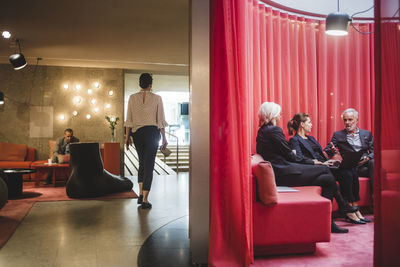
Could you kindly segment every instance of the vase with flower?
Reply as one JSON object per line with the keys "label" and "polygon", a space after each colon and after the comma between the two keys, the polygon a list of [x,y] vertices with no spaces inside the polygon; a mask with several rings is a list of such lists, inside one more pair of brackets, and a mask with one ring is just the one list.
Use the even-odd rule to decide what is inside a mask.
{"label": "vase with flower", "polygon": [[115,142],[116,141],[115,132],[115,127],[117,124],[119,120],[119,117],[115,117],[111,116],[112,117],[106,116],[105,117],[105,118],[109,124],[109,128],[111,129],[111,142]]}

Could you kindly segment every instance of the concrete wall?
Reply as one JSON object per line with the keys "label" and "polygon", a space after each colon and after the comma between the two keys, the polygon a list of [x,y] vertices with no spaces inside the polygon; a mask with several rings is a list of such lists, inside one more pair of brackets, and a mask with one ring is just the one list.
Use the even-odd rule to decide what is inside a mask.
{"label": "concrete wall", "polygon": [[[48,159],[48,140],[62,137],[65,128],[72,128],[81,142],[110,142],[111,131],[105,119],[105,115],[119,116],[120,120],[116,128],[116,141],[123,145],[124,75],[124,71],[120,69],[80,68],[75,67],[37,66],[29,65],[23,69],[16,71],[8,64],[0,64],[0,89],[5,95],[5,104],[0,106],[0,142],[7,142],[24,144],[37,149],[37,160]],[[31,117],[32,110],[38,107],[48,107],[53,109],[52,114],[37,114]],[[82,98],[81,104],[74,104],[73,99],[76,95]],[[41,128],[36,133],[32,133],[32,126]],[[93,85],[97,80],[100,84],[100,88],[96,89]],[[74,84],[81,84],[81,90],[74,89]],[[89,103],[92,98],[96,99],[96,105]],[[59,118],[60,114],[66,115],[64,121]],[[69,83],[69,88],[64,90],[64,83]],[[96,114],[93,110],[94,106],[100,108]],[[74,110],[79,111],[77,116],[71,115]],[[86,119],[87,113],[91,113],[91,120]],[[109,90],[115,91],[113,96],[108,95]],[[93,89],[92,95],[88,95],[88,89]],[[104,108],[106,103],[112,106],[108,109]],[[38,135],[43,137],[34,137]]]}

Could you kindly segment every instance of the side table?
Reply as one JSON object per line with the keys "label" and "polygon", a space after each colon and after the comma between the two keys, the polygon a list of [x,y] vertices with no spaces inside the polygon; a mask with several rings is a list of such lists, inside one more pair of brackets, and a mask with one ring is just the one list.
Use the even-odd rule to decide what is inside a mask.
{"label": "side table", "polygon": [[1,169],[1,171],[6,175],[3,175],[6,185],[7,183],[8,191],[8,197],[9,199],[18,197],[22,195],[23,189],[23,182],[22,175],[24,174],[28,174],[36,172],[36,170],[32,169],[17,168],[13,169]]}
{"label": "side table", "polygon": [[[47,162],[43,163],[39,162],[35,162],[30,166],[38,172],[44,171],[53,173],[52,174],[52,181],[55,188],[56,184],[56,176],[57,170],[64,170],[64,171],[69,169],[69,164],[60,164],[56,163],[48,164]],[[35,178],[35,186],[39,186],[40,184],[40,175],[36,175]]]}

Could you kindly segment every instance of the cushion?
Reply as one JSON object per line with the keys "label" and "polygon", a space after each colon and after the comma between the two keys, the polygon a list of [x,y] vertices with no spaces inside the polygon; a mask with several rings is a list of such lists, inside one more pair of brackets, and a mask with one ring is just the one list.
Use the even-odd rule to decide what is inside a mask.
{"label": "cushion", "polygon": [[53,155],[56,145],[56,141],[52,140],[50,140],[48,141],[49,145],[49,159],[51,159]]}
{"label": "cushion", "polygon": [[[275,180],[275,176],[272,167],[270,163],[264,160],[260,160],[261,155],[252,155],[252,173],[256,176],[257,186],[257,193],[260,200],[263,204],[268,205],[275,205],[277,202],[277,192]],[[258,164],[253,164],[258,161]]]}
{"label": "cushion", "polygon": [[27,153],[27,145],[15,144],[7,143],[4,142],[0,143],[0,161],[24,161]]}

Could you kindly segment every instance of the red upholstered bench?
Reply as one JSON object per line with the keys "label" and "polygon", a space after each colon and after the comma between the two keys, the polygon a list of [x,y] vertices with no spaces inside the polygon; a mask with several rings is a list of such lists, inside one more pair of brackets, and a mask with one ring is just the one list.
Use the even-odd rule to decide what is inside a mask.
{"label": "red upholstered bench", "polygon": [[[35,159],[36,150],[25,145],[8,143],[4,142],[0,142],[0,169],[23,168],[30,168],[31,164]],[[31,174],[24,174],[22,179],[26,180],[30,179]]]}
{"label": "red upholstered bench", "polygon": [[[299,190],[298,192],[277,193],[278,199],[277,204],[268,206],[264,204],[257,199],[257,189],[255,176],[253,174],[252,178],[253,202],[252,200],[253,221],[253,229],[254,251],[255,255],[264,255],[294,253],[309,253],[315,251],[317,242],[330,242],[331,220],[331,202],[320,195],[321,189],[315,186],[303,187],[293,187]],[[259,164],[259,159],[255,159],[253,155],[252,161],[252,165]]]}
{"label": "red upholstered bench", "polygon": [[382,150],[382,167],[385,171],[386,172],[385,179],[383,179],[383,189],[386,190],[400,191],[400,166],[399,162],[400,158],[400,150]]}

